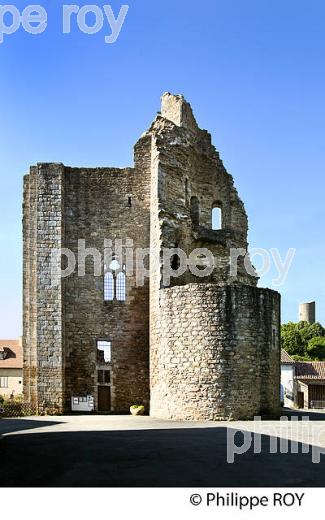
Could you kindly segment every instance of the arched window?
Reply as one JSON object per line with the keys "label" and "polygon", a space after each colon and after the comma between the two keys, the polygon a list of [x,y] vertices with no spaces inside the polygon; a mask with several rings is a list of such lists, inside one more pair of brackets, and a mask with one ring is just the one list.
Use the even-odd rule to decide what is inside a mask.
{"label": "arched window", "polygon": [[114,297],[114,278],[112,273],[110,272],[106,272],[104,276],[104,301],[113,301]]}
{"label": "arched window", "polygon": [[190,214],[192,222],[192,223],[194,226],[198,226],[200,221],[200,214],[199,201],[197,197],[191,197],[191,201]]}
{"label": "arched window", "polygon": [[212,230],[221,230],[222,228],[222,213],[221,204],[214,203],[212,210]]}
{"label": "arched window", "polygon": [[125,273],[121,272],[117,274],[116,281],[116,299],[119,301],[125,301],[126,297],[126,290],[125,277]]}
{"label": "arched window", "polygon": [[115,258],[109,263],[109,270],[105,273],[104,278],[104,301],[115,301],[113,300],[122,301],[126,301],[126,280],[125,273],[121,269],[119,261]]}

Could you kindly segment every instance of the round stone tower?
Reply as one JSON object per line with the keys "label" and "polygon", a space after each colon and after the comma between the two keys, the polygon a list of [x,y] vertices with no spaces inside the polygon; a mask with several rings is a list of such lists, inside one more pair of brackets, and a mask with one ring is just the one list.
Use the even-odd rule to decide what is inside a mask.
{"label": "round stone tower", "polygon": [[299,305],[299,321],[302,321],[307,322],[311,324],[315,323],[316,319],[316,302],[312,301],[314,302],[303,303]]}
{"label": "round stone tower", "polygon": [[[264,413],[275,414],[279,412],[280,361],[280,295],[272,290],[257,288],[257,277],[247,252],[247,216],[232,179],[226,170],[207,132],[198,128],[190,106],[183,97],[164,94],[162,101],[162,110],[148,132],[152,138],[151,246],[151,252],[158,262],[151,261],[150,292],[150,415],[166,419],[210,420],[223,419],[246,419]],[[220,218],[214,218],[216,209]]]}

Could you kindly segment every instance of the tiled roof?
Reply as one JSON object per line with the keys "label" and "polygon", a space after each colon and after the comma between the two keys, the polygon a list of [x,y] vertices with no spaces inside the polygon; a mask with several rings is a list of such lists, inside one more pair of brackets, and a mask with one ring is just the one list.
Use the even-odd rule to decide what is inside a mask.
{"label": "tiled roof", "polygon": [[[0,352],[3,356],[0,356],[0,366],[1,369],[12,368],[17,368],[22,369],[23,363],[22,348],[22,344],[20,339],[16,340],[0,340]],[[5,359],[1,359],[3,357]]]}
{"label": "tiled roof", "polygon": [[294,364],[294,361],[287,352],[283,349],[281,351],[281,364]]}
{"label": "tiled roof", "polygon": [[325,380],[325,362],[319,362],[314,361],[312,362],[295,362],[295,378],[300,379]]}

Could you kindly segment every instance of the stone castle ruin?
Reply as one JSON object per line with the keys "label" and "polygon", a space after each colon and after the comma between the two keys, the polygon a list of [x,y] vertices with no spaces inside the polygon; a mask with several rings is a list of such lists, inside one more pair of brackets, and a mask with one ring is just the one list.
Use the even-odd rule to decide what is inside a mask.
{"label": "stone castle ruin", "polygon": [[[247,270],[247,259],[239,255],[236,275],[231,270],[230,255],[234,248],[247,251],[247,215],[233,183],[211,141],[211,135],[198,127],[189,104],[180,96],[165,94],[162,98],[162,108],[148,131],[144,133],[135,146],[134,168],[74,168],[55,163],[34,165],[24,180],[24,334],[24,395],[41,411],[70,412],[74,404],[93,403],[95,411],[127,412],[133,404],[144,404],[151,415],[161,418],[187,420],[244,419],[263,413],[277,413],[279,408],[280,360],[280,295],[274,291],[258,288],[253,268]],[[75,272],[53,283],[53,251],[65,248],[78,258],[78,239],[83,239],[88,247],[103,252],[104,240],[120,240],[123,245],[122,252],[113,251],[113,262],[103,264],[102,274],[94,277],[94,258],[87,256],[84,277]],[[136,274],[126,275],[124,252],[132,241],[133,249],[150,249],[150,254],[161,261],[150,261],[150,275],[139,286]],[[179,269],[179,249],[188,257],[197,249],[210,250],[215,260],[215,268],[206,273]],[[175,275],[166,281],[164,271],[164,249],[175,252],[169,260]],[[65,264],[62,256],[62,265],[54,263],[58,273]]]}

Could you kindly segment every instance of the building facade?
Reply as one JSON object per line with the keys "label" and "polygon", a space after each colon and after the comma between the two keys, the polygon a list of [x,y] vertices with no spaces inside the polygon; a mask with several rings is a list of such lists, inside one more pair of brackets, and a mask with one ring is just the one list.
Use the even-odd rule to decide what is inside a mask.
{"label": "building facade", "polygon": [[325,362],[319,361],[313,361],[309,362],[295,362],[295,377],[297,394],[296,395],[296,403],[298,408],[313,409],[325,409]]}
{"label": "building facade", "polygon": [[12,397],[22,396],[23,392],[23,367],[22,344],[21,338],[14,340],[0,340],[0,396],[7,398]]}
{"label": "building facade", "polygon": [[280,391],[281,405],[287,407],[291,408],[296,405],[297,397],[297,392],[295,376],[295,362],[287,352],[282,348],[281,355],[281,384]]}
{"label": "building facade", "polygon": [[247,418],[259,413],[277,413],[279,406],[280,362],[280,295],[274,291],[258,288],[256,275],[247,254],[247,216],[230,174],[226,170],[206,131],[199,129],[190,106],[182,97],[166,93],[162,98],[162,107],[155,120],[135,146],[134,168],[72,168],[59,164],[39,164],[32,167],[24,182],[24,395],[41,410],[70,411],[72,402],[89,399],[97,411],[125,412],[133,404],[144,404],[153,416],[172,419],[212,419]]}
{"label": "building facade", "polygon": [[281,388],[280,392],[281,402],[285,407],[303,409],[325,409],[325,361],[294,361],[287,352],[282,349],[281,356]]}

